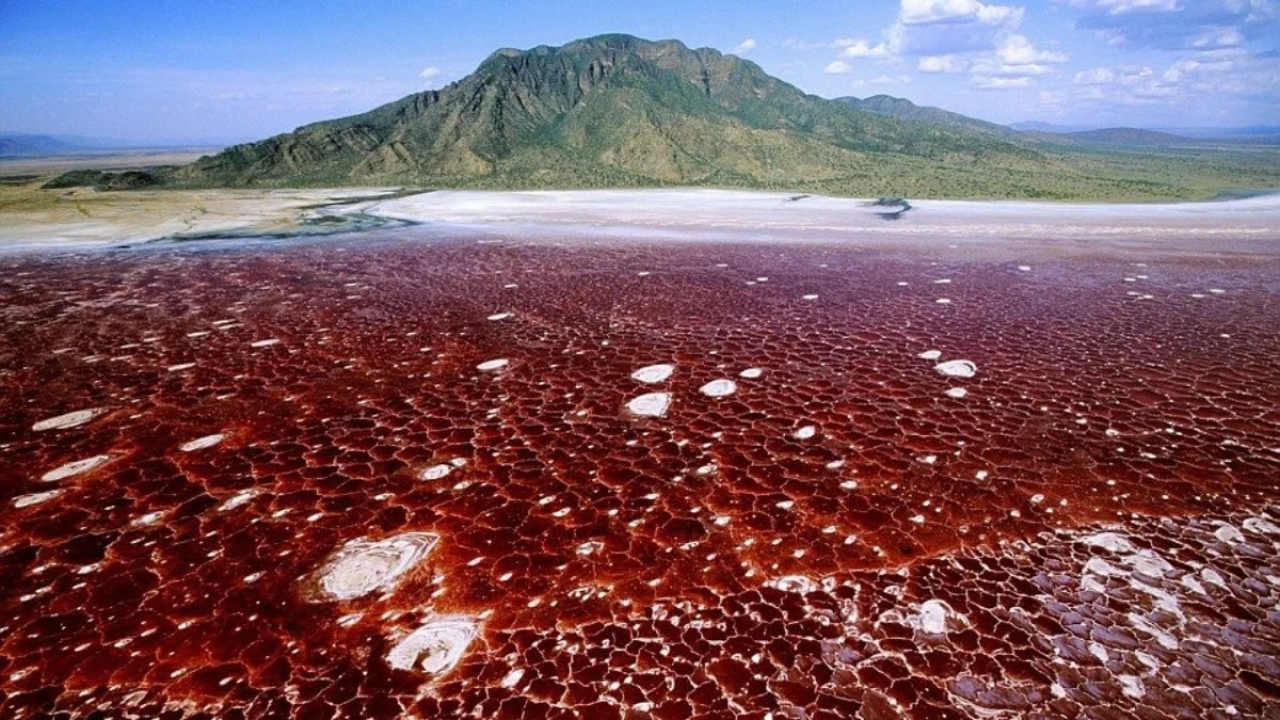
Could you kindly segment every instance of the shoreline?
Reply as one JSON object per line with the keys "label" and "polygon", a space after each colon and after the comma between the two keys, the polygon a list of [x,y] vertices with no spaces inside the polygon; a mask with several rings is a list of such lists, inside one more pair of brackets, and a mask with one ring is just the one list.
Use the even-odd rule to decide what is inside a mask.
{"label": "shoreline", "polygon": [[414,192],[385,187],[290,190],[198,190],[97,191],[77,189],[61,193],[10,188],[0,199],[0,254],[102,249],[170,240],[213,240],[257,237],[283,239],[336,235],[401,224],[502,232],[535,229],[577,236],[664,236],[672,240],[709,241],[729,232],[770,241],[837,240],[901,241],[910,237],[999,241],[1108,240],[1112,238],[1148,238],[1182,242],[1218,238],[1248,242],[1280,239],[1280,190],[1251,192],[1247,197],[1165,203],[1064,203],[1016,200],[945,200],[913,199],[910,213],[888,213],[871,198],[846,198],[767,191],[690,188],[525,191],[433,190]]}

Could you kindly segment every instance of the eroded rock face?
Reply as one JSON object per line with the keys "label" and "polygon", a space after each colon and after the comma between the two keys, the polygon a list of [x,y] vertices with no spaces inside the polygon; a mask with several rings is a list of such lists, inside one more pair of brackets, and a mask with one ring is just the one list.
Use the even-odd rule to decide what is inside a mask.
{"label": "eroded rock face", "polygon": [[430,533],[406,533],[376,541],[358,540],[348,542],[317,572],[315,578],[322,599],[344,601],[360,598],[375,592],[389,590],[429,554],[439,541],[439,537]]}

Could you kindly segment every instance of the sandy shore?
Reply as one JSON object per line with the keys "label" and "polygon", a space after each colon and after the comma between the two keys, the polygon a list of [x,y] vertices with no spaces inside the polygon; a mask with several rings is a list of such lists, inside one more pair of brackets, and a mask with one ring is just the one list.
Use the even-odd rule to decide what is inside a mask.
{"label": "sandy shore", "polygon": [[[182,190],[97,192],[87,187],[66,191],[38,190],[30,187],[0,188],[0,250],[34,250],[100,246],[146,241],[169,237],[244,231],[268,234],[296,228],[310,218],[325,214],[327,205],[394,191],[366,188],[283,190]],[[359,212],[365,204],[358,203],[339,206],[344,213]]]}

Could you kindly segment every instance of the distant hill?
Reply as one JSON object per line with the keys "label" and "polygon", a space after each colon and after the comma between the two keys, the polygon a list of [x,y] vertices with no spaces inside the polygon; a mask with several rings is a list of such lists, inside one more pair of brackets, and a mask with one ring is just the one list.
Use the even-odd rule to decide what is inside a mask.
{"label": "distant hill", "polygon": [[1086,142],[1118,143],[1131,144],[1164,144],[1186,142],[1187,138],[1169,133],[1133,128],[1108,128],[1103,129],[1065,133],[1065,137]]}
{"label": "distant hill", "polygon": [[72,153],[84,149],[80,145],[49,135],[44,135],[13,133],[0,133],[0,157],[31,157]]}
{"label": "distant hill", "polygon": [[974,132],[984,133],[1007,138],[1017,134],[1011,128],[937,108],[917,105],[909,100],[881,94],[863,99],[852,97],[839,97],[834,101],[844,103],[860,110],[903,120]]}
{"label": "distant hill", "polygon": [[822,99],[769,75],[753,62],[708,48],[692,49],[675,40],[653,41],[617,34],[583,39],[562,46],[497,50],[468,76],[441,89],[417,93],[355,116],[314,123],[261,141],[236,145],[163,177],[167,184],[190,187],[253,187],[383,185],[520,189],[540,188],[643,187],[670,185],[766,188],[868,197],[1152,198],[1210,196],[1225,186],[1280,186],[1280,175],[1270,157],[1207,165],[1202,157],[1170,158],[1126,151],[1121,161],[1107,155],[1121,143],[1064,139],[1049,141],[986,122],[892,97]]}

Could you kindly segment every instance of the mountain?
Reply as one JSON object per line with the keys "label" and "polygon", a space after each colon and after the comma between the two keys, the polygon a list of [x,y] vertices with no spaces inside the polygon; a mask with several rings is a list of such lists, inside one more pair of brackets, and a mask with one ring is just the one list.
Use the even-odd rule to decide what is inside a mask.
{"label": "mountain", "polygon": [[963,128],[903,120],[809,95],[767,74],[755,63],[708,48],[693,50],[674,40],[652,42],[625,35],[605,35],[555,47],[495,51],[473,74],[442,89],[415,94],[360,115],[312,124],[260,142],[238,145],[194,163],[176,178],[180,183],[230,185],[400,184],[489,187],[563,187],[679,185],[712,185],[913,191],[894,186],[885,171],[896,165],[913,170],[966,169],[978,159],[1033,171],[1045,162],[1035,150]]}
{"label": "mountain", "polygon": [[389,185],[413,187],[532,188],[650,187],[668,185],[762,188],[852,196],[1086,199],[1142,199],[1213,196],[1226,187],[1280,187],[1280,172],[1273,156],[1231,154],[1224,150],[1186,151],[1172,144],[1124,146],[1024,133],[891,97],[825,100],[768,75],[753,62],[708,48],[690,49],[676,40],[650,41],[616,33],[528,51],[504,49],[491,54],[471,75],[442,89],[417,93],[355,116],[314,123],[262,141],[237,145],[160,177],[167,185],[182,187],[255,187]]}
{"label": "mountain", "polygon": [[864,111],[909,121],[1009,138],[1015,136],[1016,132],[1007,127],[937,108],[917,105],[909,100],[881,94],[863,99],[852,97],[839,97],[834,100]]}

